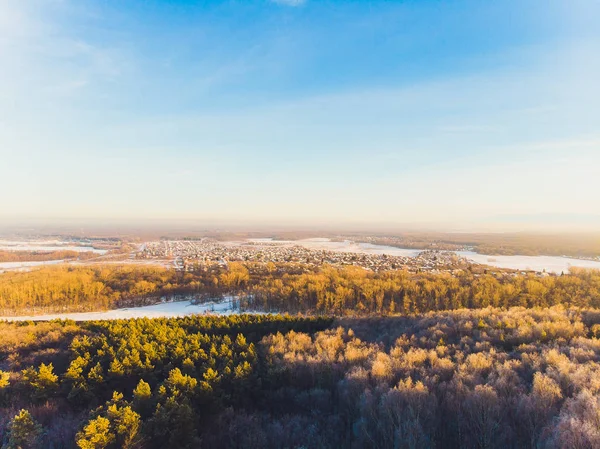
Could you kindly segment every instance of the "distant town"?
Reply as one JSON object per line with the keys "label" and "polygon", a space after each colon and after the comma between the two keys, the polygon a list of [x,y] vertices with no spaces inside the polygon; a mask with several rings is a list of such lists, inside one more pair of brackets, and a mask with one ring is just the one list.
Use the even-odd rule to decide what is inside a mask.
{"label": "distant town", "polygon": [[190,269],[196,265],[217,263],[225,265],[229,262],[239,261],[246,262],[300,263],[312,267],[318,267],[326,264],[335,266],[352,265],[375,271],[384,271],[404,268],[410,271],[429,271],[433,272],[452,271],[458,268],[465,268],[471,263],[451,252],[429,250],[420,252],[414,257],[393,256],[385,254],[373,254],[361,252],[340,251],[321,249],[310,249],[296,243],[282,244],[267,241],[221,242],[209,238],[193,241],[156,241],[145,243],[135,257],[150,260],[172,258],[176,267],[180,269]]}

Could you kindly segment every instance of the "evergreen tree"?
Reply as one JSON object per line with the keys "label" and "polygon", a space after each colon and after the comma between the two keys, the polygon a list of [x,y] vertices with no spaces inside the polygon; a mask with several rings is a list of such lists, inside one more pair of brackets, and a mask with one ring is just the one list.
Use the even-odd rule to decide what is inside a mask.
{"label": "evergreen tree", "polygon": [[151,398],[151,389],[149,384],[142,379],[141,379],[133,392],[133,396],[135,401],[143,401],[147,400]]}
{"label": "evergreen tree", "polygon": [[83,429],[82,431],[77,434],[76,439],[77,446],[81,449],[101,449],[108,448],[111,443],[115,440],[115,435],[111,432],[109,419],[99,416],[98,417],[89,421]]}
{"label": "evergreen tree", "polygon": [[22,377],[24,382],[29,385],[32,390],[32,398],[36,400],[43,400],[47,399],[57,391],[59,385],[58,382],[58,377],[53,371],[53,366],[51,362],[48,366],[43,363],[39,367],[37,371],[32,367],[29,368],[22,371]]}
{"label": "evergreen tree", "polygon": [[150,385],[142,379],[141,380],[136,387],[133,392],[133,404],[137,412],[139,412],[142,417],[146,417],[149,416],[152,410],[152,394]]}
{"label": "evergreen tree", "polygon": [[10,373],[0,370],[0,391],[3,389],[9,387]]}
{"label": "evergreen tree", "polygon": [[98,449],[109,448],[128,449],[136,447],[141,439],[139,434],[141,421],[139,416],[124,399],[121,393],[114,392],[111,400],[106,403],[105,407],[101,408],[98,416],[92,418],[84,428],[77,436],[77,444],[82,449]]}
{"label": "evergreen tree", "polygon": [[187,397],[191,397],[196,389],[198,383],[197,379],[187,375],[183,374],[179,368],[175,368],[169,372],[169,376],[166,381],[166,385],[173,394],[181,394]]}
{"label": "evergreen tree", "polygon": [[10,421],[8,428],[8,437],[6,442],[2,447],[2,449],[32,449],[41,447],[41,439],[43,432],[42,427],[33,418],[27,410],[23,409]]}
{"label": "evergreen tree", "polygon": [[93,383],[98,385],[104,382],[104,374],[103,369],[99,362],[89,371],[88,375],[88,379]]}
{"label": "evergreen tree", "polygon": [[172,396],[167,398],[165,402],[158,404],[152,418],[148,421],[147,431],[149,438],[150,447],[159,449],[170,448],[179,448],[184,449],[197,447],[198,441],[196,425],[196,417],[192,408],[187,400]]}
{"label": "evergreen tree", "polygon": [[131,409],[130,405],[120,406],[117,404],[113,404],[108,407],[107,414],[112,430],[116,436],[116,443],[118,448],[123,449],[129,449],[135,447],[139,441],[140,419],[140,415]]}

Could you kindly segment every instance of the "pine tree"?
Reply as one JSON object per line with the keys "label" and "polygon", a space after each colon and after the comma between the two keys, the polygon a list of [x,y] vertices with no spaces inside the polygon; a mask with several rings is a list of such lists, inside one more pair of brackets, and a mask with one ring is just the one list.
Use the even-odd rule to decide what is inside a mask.
{"label": "pine tree", "polygon": [[39,368],[38,373],[38,384],[39,388],[46,392],[52,392],[58,388],[58,376],[54,372],[53,364],[46,365],[42,363]]}
{"label": "pine tree", "polygon": [[8,426],[8,437],[7,441],[2,447],[2,449],[32,449],[41,447],[41,439],[43,432],[42,427],[33,418],[27,410],[23,409],[11,420]]}
{"label": "pine tree", "polygon": [[166,385],[172,393],[185,395],[189,397],[193,394],[197,386],[198,380],[190,376],[183,374],[179,368],[175,368],[169,372],[169,376],[165,383]]}
{"label": "pine tree", "polygon": [[125,374],[123,365],[116,359],[113,359],[108,370],[109,374],[115,377],[118,376],[122,376]]}
{"label": "pine tree", "polygon": [[43,400],[48,398],[58,390],[58,376],[54,374],[52,363],[46,365],[42,363],[37,371],[32,367],[29,368],[22,371],[22,380],[32,388],[32,398],[35,400]]}
{"label": "pine tree", "polygon": [[0,390],[1,390],[8,387],[9,385],[10,373],[0,370]]}
{"label": "pine tree", "polygon": [[196,424],[196,417],[192,408],[187,400],[178,398],[172,396],[166,399],[164,403],[157,404],[156,409],[148,424],[149,441],[150,447],[157,448],[181,448],[181,449],[197,447],[198,443]]}
{"label": "pine tree", "polygon": [[147,400],[151,398],[151,389],[149,384],[142,379],[140,381],[133,392],[133,394],[134,400],[141,401]]}
{"label": "pine tree", "polygon": [[110,422],[107,418],[100,416],[89,421],[82,431],[77,434],[76,439],[77,446],[81,449],[102,449],[107,448],[115,439],[115,435],[111,433]]}
{"label": "pine tree", "polygon": [[96,384],[100,384],[104,382],[104,374],[103,369],[99,362],[90,370],[88,374],[88,378],[91,382]]}
{"label": "pine tree", "polygon": [[123,400],[123,394],[114,392],[111,400],[107,402],[105,406],[100,409],[100,414],[89,421],[82,431],[78,433],[76,438],[77,444],[81,449],[101,449],[109,447],[113,447],[121,449],[127,449],[135,447],[139,441],[139,437],[141,421],[139,414],[132,410],[129,404]]}
{"label": "pine tree", "polygon": [[111,428],[116,436],[117,444],[119,448],[126,449],[134,447],[137,441],[140,428],[140,415],[133,411],[129,405],[121,406],[117,404],[113,404],[108,407],[107,416],[111,424]]}
{"label": "pine tree", "polygon": [[144,418],[149,416],[152,411],[152,394],[150,385],[141,379],[136,387],[133,392],[133,403],[136,410]]}
{"label": "pine tree", "polygon": [[194,375],[195,371],[195,365],[193,361],[188,357],[182,362],[182,369],[186,374],[190,375]]}

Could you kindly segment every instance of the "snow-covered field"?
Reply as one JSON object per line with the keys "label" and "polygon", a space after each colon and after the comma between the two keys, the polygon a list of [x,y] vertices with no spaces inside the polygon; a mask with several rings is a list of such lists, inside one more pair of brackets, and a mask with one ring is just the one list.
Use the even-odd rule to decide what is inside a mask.
{"label": "snow-covered field", "polygon": [[38,240],[30,241],[22,241],[0,240],[0,250],[17,251],[64,251],[89,252],[93,252],[99,254],[106,254],[106,250],[97,249],[90,246],[76,246],[56,240],[52,240],[42,241]]}
{"label": "snow-covered field", "polygon": [[334,252],[369,254],[375,254],[377,255],[384,254],[392,256],[411,257],[415,257],[423,250],[407,249],[381,245],[376,245],[368,243],[360,243],[348,240],[338,241],[333,241],[327,238],[313,238],[297,240],[275,240],[267,238],[261,239],[248,239],[248,241],[258,244],[265,244],[283,246],[301,246],[308,249],[317,250],[326,250]]}
{"label": "snow-covered field", "polygon": [[545,270],[546,272],[560,274],[561,272],[568,273],[571,267],[600,269],[600,262],[598,261],[571,258],[554,256],[523,256],[519,255],[513,256],[503,256],[501,255],[495,256],[479,254],[469,251],[460,251],[456,253],[477,263],[503,268],[521,270],[532,270],[540,272]]}
{"label": "snow-covered field", "polygon": [[399,248],[390,246],[378,245],[367,243],[359,243],[347,240],[341,241],[331,241],[327,239],[306,239],[297,241],[296,243],[309,249],[322,250],[327,250],[337,252],[368,254],[374,254],[378,255],[385,254],[390,256],[411,257],[416,257],[422,250]]}
{"label": "snow-covered field", "polygon": [[17,321],[44,321],[56,319],[69,319],[77,321],[85,321],[136,318],[178,317],[196,314],[210,314],[227,315],[239,313],[234,307],[232,298],[225,298],[224,300],[194,305],[189,301],[167,302],[149,306],[127,308],[98,312],[69,313],[11,317],[0,317],[0,320]]}
{"label": "snow-covered field", "polygon": [[[0,251],[36,251],[41,252],[64,251],[87,252],[92,252],[101,255],[107,254],[107,250],[98,249],[91,246],[78,246],[58,240],[42,240],[20,241],[0,239]],[[45,265],[63,264],[64,260],[49,260],[47,261],[29,261],[7,262],[0,262],[0,272],[14,270],[26,270],[30,268]]]}
{"label": "snow-covered field", "polygon": [[41,261],[19,262],[0,262],[0,272],[4,270],[15,270],[22,269],[44,265],[48,265],[59,264],[65,261],[62,260],[53,260],[49,261]]}

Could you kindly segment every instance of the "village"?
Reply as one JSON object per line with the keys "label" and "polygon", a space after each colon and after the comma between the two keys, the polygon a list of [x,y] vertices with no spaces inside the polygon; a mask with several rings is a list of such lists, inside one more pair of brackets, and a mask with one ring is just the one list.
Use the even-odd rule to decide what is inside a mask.
{"label": "village", "polygon": [[428,250],[417,253],[414,257],[358,252],[339,251],[323,249],[311,249],[298,244],[281,245],[267,241],[222,242],[210,239],[199,240],[163,240],[144,243],[136,255],[136,259],[172,259],[176,268],[186,270],[202,264],[224,264],[237,261],[248,262],[299,263],[312,267],[318,267],[326,264],[334,266],[353,265],[377,272],[398,269],[405,269],[412,272],[422,271],[433,272],[451,272],[455,270],[467,268],[471,263],[451,252]]}

